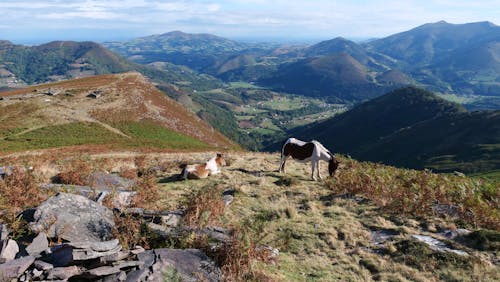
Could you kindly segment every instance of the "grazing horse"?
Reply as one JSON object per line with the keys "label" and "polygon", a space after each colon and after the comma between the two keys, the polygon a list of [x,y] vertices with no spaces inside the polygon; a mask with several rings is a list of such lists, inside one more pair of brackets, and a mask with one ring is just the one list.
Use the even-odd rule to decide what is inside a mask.
{"label": "grazing horse", "polygon": [[184,164],[179,167],[183,169],[181,175],[183,179],[197,179],[206,178],[210,175],[212,175],[220,173],[220,167],[225,166],[226,164],[222,153],[217,153],[216,157],[211,158],[210,160],[203,164],[198,164],[188,165]]}
{"label": "grazing horse", "polygon": [[320,171],[320,160],[328,161],[329,165],[328,169],[330,176],[334,175],[339,163],[330,151],[323,146],[320,142],[314,140],[310,142],[306,142],[299,140],[295,138],[289,138],[284,144],[281,151],[280,173],[285,171],[285,167],[286,159],[290,156],[294,159],[302,162],[306,162],[311,161],[312,165],[312,179],[317,181],[315,174],[316,166],[317,168],[317,173],[319,178],[322,179]]}

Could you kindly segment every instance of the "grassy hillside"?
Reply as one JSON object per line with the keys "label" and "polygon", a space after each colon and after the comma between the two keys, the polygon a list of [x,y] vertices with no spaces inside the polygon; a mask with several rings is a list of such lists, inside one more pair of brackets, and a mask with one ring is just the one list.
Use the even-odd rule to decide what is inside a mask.
{"label": "grassy hillside", "polygon": [[[500,267],[497,260],[499,227],[498,187],[489,182],[451,175],[439,175],[424,171],[405,170],[372,163],[364,163],[338,156],[342,165],[336,177],[318,182],[309,180],[310,166],[292,161],[288,162],[288,172],[285,176],[276,172],[279,161],[279,154],[245,153],[239,152],[226,155],[231,165],[222,168],[222,173],[203,180],[177,181],[178,164],[185,162],[201,162],[212,156],[214,152],[173,154],[140,154],[128,152],[117,152],[86,156],[82,158],[65,156],[63,161],[53,154],[0,159],[2,163],[20,162],[34,166],[32,181],[44,182],[57,172],[72,172],[76,177],[95,170],[115,171],[135,178],[140,184],[135,188],[140,195],[149,196],[147,201],[137,201],[136,206],[162,210],[176,210],[183,207],[186,214],[177,230],[182,231],[184,227],[193,229],[218,226],[231,230],[230,241],[221,246],[205,235],[187,231],[159,240],[146,221],[142,223],[135,217],[118,219],[116,229],[124,246],[142,245],[147,247],[200,248],[215,260],[222,269],[227,280],[238,281],[498,281]],[[439,251],[418,239],[438,240],[442,246]],[[148,174],[137,178],[135,172],[148,171],[150,167],[162,168],[155,174]],[[221,195],[225,191],[234,197],[230,205],[224,205]],[[467,228],[470,232],[453,238],[446,235],[464,231],[457,228]],[[0,185],[1,197],[16,197]],[[10,201],[2,208],[10,212],[18,201]],[[36,188],[29,190],[33,196],[24,208],[35,202]]]}
{"label": "grassy hillside", "polygon": [[[1,93],[0,108],[0,138],[1,152],[18,151],[54,147],[97,144],[115,147],[133,147],[167,149],[197,149],[213,147],[235,148],[236,145],[188,110],[166,96],[138,73],[127,73],[118,75],[105,75],[36,86],[24,89]],[[49,91],[57,95],[48,96]],[[97,94],[97,98],[88,97]]]}
{"label": "grassy hillside", "polygon": [[338,152],[347,153],[357,158],[366,160],[377,161],[400,166],[416,168],[430,168],[440,171],[450,171],[457,170],[471,173],[498,169],[500,156],[498,148],[500,142],[499,111],[469,113],[456,104],[444,100],[429,92],[416,88],[410,87],[393,91],[385,95],[360,105],[345,113],[322,122],[291,132],[297,137],[307,139],[317,139],[333,150]]}

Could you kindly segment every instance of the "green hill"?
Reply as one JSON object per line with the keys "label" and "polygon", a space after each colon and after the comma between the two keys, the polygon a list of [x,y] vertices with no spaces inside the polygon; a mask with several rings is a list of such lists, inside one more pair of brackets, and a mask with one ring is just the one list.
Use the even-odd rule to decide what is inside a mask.
{"label": "green hill", "polygon": [[468,113],[458,105],[444,100],[427,91],[412,87],[399,89],[360,105],[345,113],[320,123],[299,129],[291,134],[299,138],[310,139],[317,139],[336,152],[346,153],[363,160],[379,161],[394,165],[415,168],[433,168],[440,171],[448,171],[459,170],[466,172],[475,172],[492,170],[500,168],[500,115],[498,111]]}

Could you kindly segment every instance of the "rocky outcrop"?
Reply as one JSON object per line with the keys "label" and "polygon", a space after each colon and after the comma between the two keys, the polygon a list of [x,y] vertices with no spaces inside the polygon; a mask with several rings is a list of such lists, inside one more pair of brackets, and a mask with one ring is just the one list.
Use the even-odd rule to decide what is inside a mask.
{"label": "rocky outcrop", "polygon": [[60,193],[55,196],[50,198],[41,204],[36,210],[34,217],[34,222],[30,224],[31,230],[36,233],[45,232],[49,238],[61,238],[67,241],[73,242],[86,241],[103,241],[112,239],[112,229],[115,225],[112,211],[105,207],[80,195]]}

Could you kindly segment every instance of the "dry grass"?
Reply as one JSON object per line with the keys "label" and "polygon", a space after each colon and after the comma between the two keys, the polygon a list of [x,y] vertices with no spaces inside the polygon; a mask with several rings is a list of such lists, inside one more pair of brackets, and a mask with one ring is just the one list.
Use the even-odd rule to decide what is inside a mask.
{"label": "dry grass", "polygon": [[221,224],[220,218],[224,213],[225,206],[221,196],[223,189],[221,186],[207,186],[195,192],[193,192],[191,196],[187,197],[187,201],[182,205],[185,209],[184,223],[190,226],[200,227],[201,228],[207,226],[217,226]]}
{"label": "dry grass", "polygon": [[91,174],[94,169],[92,165],[89,160],[85,160],[81,158],[77,158],[72,160],[65,166],[63,171],[59,173],[54,177],[53,181],[57,183],[75,185],[83,185],[81,186],[89,185],[88,181]]}

